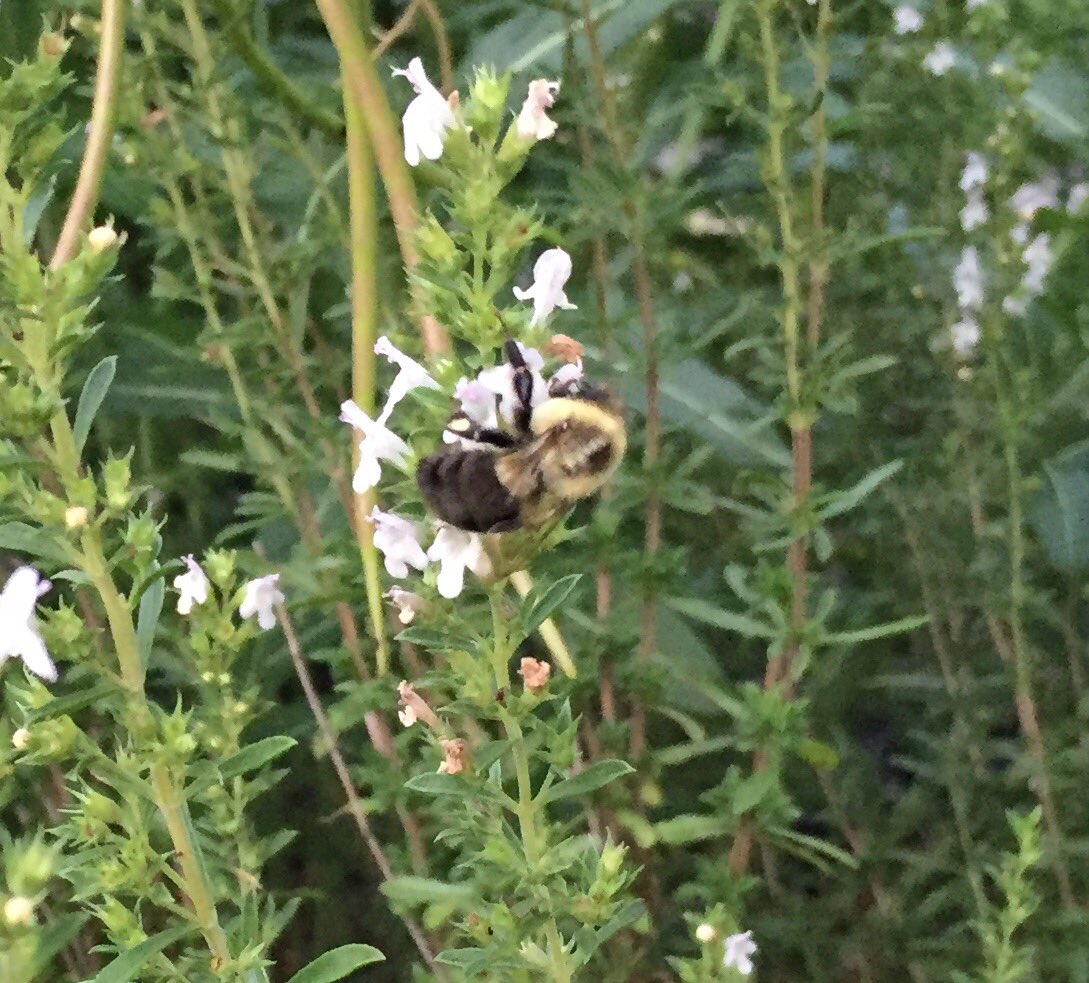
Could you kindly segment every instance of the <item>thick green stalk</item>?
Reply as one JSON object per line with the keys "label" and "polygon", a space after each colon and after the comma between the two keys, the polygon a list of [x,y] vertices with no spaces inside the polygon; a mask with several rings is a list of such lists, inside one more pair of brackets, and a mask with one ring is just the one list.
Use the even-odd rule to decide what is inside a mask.
{"label": "thick green stalk", "polygon": [[[352,392],[354,401],[366,412],[373,415],[375,398],[375,342],[377,333],[378,305],[377,251],[379,233],[373,157],[357,97],[345,78],[344,101],[350,221],[352,332]],[[376,646],[377,675],[384,675],[389,671],[390,656],[385,627],[378,554],[373,542],[373,524],[367,519],[375,501],[374,491],[355,495],[355,531],[360,551],[372,631]],[[358,465],[358,443],[353,442],[353,465]]]}
{"label": "thick green stalk", "polygon": [[55,270],[74,255],[84,223],[91,217],[98,200],[105,165],[112,143],[118,83],[123,52],[126,0],[102,0],[101,43],[86,146],[75,189],[49,266]]}

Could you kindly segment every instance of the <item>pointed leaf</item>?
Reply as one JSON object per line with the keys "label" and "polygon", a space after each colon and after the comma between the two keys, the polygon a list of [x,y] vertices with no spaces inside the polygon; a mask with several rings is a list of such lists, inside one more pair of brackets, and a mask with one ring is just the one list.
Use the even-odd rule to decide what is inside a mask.
{"label": "pointed leaf", "polygon": [[577,774],[558,783],[548,790],[543,798],[547,803],[559,800],[588,794],[621,777],[633,773],[635,769],[626,762],[618,759],[611,759],[594,763]]}
{"label": "pointed leaf", "polygon": [[139,978],[139,971],[156,955],[168,946],[182,938],[194,929],[189,925],[181,925],[163,931],[149,938],[115,958],[94,977],[93,983],[128,983]]}
{"label": "pointed leaf", "polygon": [[342,979],[361,967],[385,960],[385,956],[376,948],[370,945],[354,943],[342,946],[323,954],[290,978],[289,983],[330,983]]}
{"label": "pointed leaf", "polygon": [[116,373],[117,356],[107,356],[96,365],[87,377],[80,396],[73,426],[73,435],[75,440],[77,453],[81,453],[95,417],[104,399]]}

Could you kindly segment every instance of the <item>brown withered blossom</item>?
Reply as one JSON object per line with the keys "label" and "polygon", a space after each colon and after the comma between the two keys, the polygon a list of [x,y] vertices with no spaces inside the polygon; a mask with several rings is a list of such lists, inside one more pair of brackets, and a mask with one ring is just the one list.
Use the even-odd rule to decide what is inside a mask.
{"label": "brown withered blossom", "polygon": [[576,364],[583,358],[583,345],[572,337],[562,334],[554,334],[544,348],[544,353],[555,356],[570,364]]}
{"label": "brown withered blossom", "polygon": [[466,740],[458,738],[456,739],[444,739],[440,741],[444,756],[443,760],[437,769],[439,773],[453,775],[460,774],[466,769],[468,762],[468,746]]}
{"label": "brown withered blossom", "polygon": [[547,688],[551,672],[551,664],[529,657],[523,657],[521,661],[519,672],[523,679],[526,689],[535,694],[542,692]]}
{"label": "brown withered blossom", "polygon": [[419,720],[433,730],[439,730],[439,721],[435,713],[421,696],[417,694],[412,685],[403,679],[398,686],[399,703],[402,708],[398,713],[401,723],[406,727],[411,726]]}

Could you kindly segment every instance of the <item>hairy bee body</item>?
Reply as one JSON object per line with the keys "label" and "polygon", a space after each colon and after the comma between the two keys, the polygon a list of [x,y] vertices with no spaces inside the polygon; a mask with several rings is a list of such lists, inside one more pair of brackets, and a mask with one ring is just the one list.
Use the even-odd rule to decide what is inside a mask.
{"label": "hairy bee body", "polygon": [[626,447],[626,433],[620,413],[610,398],[599,390],[587,390],[584,395],[550,398],[532,410],[525,433],[517,436],[501,432],[493,435],[494,445],[455,446],[425,458],[419,465],[416,478],[425,502],[439,518],[453,526],[475,532],[499,532],[538,527],[554,521],[575,501],[597,493],[617,468]]}

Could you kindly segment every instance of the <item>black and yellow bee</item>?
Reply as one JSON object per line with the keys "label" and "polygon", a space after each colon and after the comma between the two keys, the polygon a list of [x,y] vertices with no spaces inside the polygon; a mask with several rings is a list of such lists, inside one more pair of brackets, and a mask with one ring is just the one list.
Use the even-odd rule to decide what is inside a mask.
{"label": "black and yellow bee", "polygon": [[534,406],[534,378],[516,342],[508,341],[504,351],[513,371],[514,409],[512,431],[480,426],[463,413],[455,414],[446,427],[460,441],[421,460],[416,478],[426,504],[437,517],[455,527],[473,532],[490,533],[539,528],[557,520],[575,501],[597,493],[617,468],[626,448],[626,432],[619,405],[611,394],[580,379],[552,382],[547,398]]}

